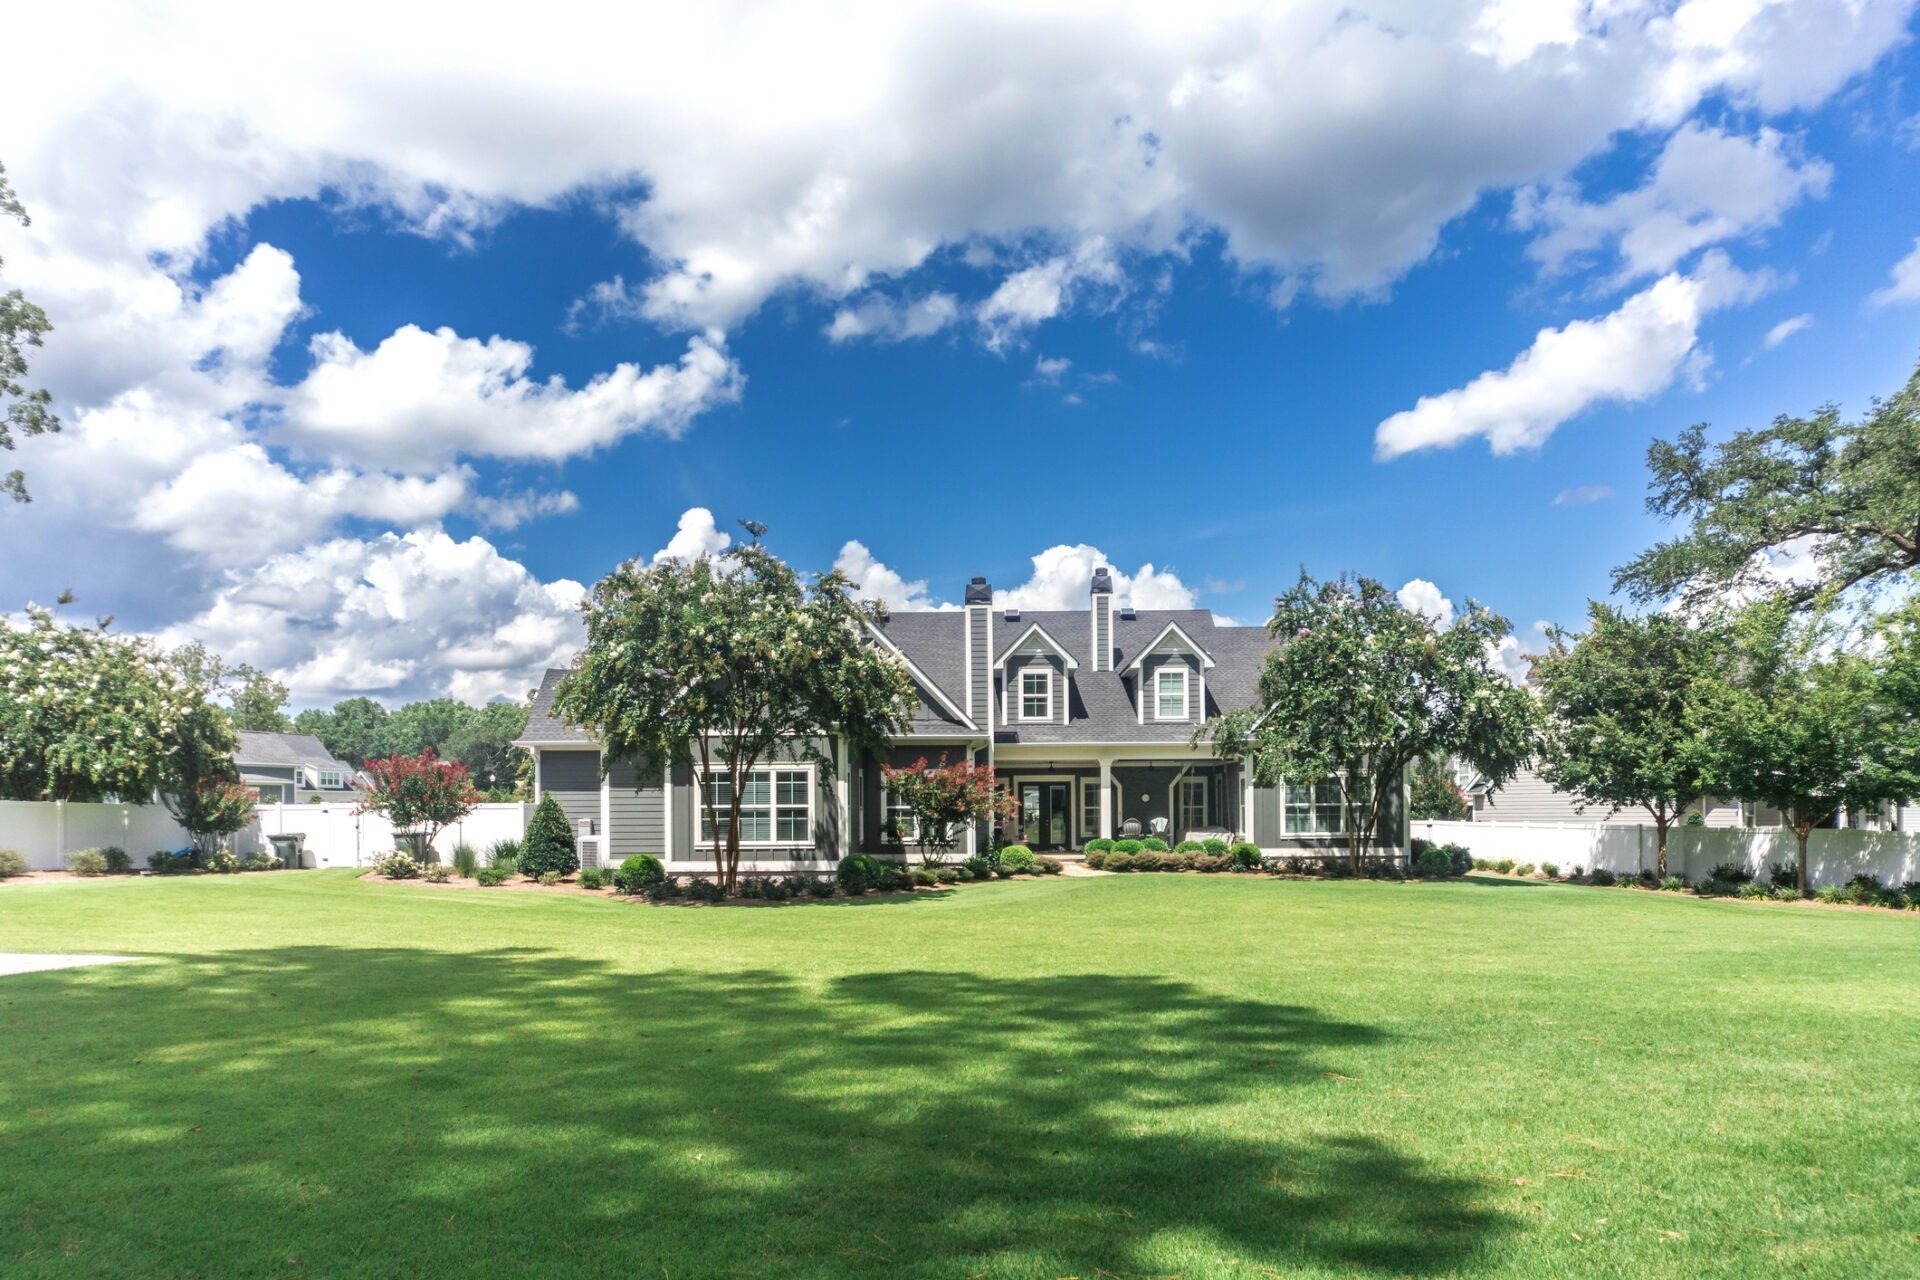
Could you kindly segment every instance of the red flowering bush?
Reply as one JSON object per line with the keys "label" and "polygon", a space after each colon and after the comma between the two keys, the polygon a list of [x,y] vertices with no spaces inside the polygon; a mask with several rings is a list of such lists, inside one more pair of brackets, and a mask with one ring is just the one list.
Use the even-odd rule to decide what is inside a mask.
{"label": "red flowering bush", "polygon": [[909,767],[882,766],[884,784],[900,805],[911,812],[915,828],[911,842],[921,845],[924,862],[942,863],[959,843],[968,827],[998,818],[1011,819],[1017,808],[1017,800],[997,788],[993,769],[963,761],[949,765],[944,753],[939,766],[929,766],[924,756]]}
{"label": "red flowering bush", "polygon": [[370,779],[359,805],[359,811],[377,813],[389,819],[396,832],[415,832],[425,835],[428,847],[441,829],[466,817],[484,798],[473,788],[467,767],[439,759],[431,747],[416,757],[401,755],[366,761],[365,770]]}

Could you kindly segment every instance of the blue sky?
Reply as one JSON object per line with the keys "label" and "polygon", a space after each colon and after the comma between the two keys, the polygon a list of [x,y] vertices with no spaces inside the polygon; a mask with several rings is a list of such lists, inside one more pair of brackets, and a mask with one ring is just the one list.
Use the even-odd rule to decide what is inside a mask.
{"label": "blue sky", "polygon": [[[699,549],[753,517],[796,565],[842,566],[897,607],[949,603],[974,573],[1032,607],[1082,599],[1091,559],[1110,560],[1143,604],[1195,603],[1252,623],[1298,571],[1376,575],[1428,609],[1476,596],[1516,622],[1575,622],[1614,568],[1661,533],[1642,508],[1646,443],[1702,419],[1725,431],[1835,399],[1851,412],[1906,381],[1920,347],[1920,104],[1909,2],[1690,0],[1686,3],[1294,6],[1252,15],[1203,7],[1188,13],[882,6],[826,32],[771,4],[741,31],[692,16],[677,30],[635,29],[638,62],[580,51],[607,36],[564,4],[543,17],[510,75],[423,21],[381,49],[206,18],[161,20],[68,66],[50,56],[21,118],[0,124],[0,157],[36,224],[0,230],[0,285],[25,287],[57,325],[34,374],[55,392],[68,430],[17,451],[37,502],[0,513],[5,607],[75,589],[82,610],[176,641],[193,636],[280,673],[304,704],[353,694],[514,696],[578,641],[572,601],[620,559]],[[50,50],[79,47],[54,15],[33,35]]]}

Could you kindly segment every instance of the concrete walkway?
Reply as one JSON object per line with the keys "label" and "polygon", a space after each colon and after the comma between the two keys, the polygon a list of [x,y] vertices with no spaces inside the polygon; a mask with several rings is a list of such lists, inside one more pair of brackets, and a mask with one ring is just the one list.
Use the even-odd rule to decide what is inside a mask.
{"label": "concrete walkway", "polygon": [[0,976],[135,961],[141,957],[90,954],[16,953],[0,953]]}

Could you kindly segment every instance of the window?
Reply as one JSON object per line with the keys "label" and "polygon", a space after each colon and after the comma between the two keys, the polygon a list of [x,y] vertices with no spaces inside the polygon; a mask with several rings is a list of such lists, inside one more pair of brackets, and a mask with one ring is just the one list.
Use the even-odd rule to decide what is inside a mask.
{"label": "window", "polygon": [[1169,664],[1159,668],[1156,677],[1156,720],[1187,720],[1188,674],[1184,664]]}
{"label": "window", "polygon": [[1285,831],[1289,834],[1341,834],[1344,830],[1343,786],[1339,779],[1331,778],[1309,785],[1287,783],[1285,787]]}
{"label": "window", "polygon": [[1050,669],[1022,670],[1020,677],[1020,717],[1023,721],[1052,720],[1052,673]]}
{"label": "window", "polygon": [[1176,795],[1176,812],[1177,833],[1183,836],[1187,833],[1205,827],[1207,823],[1207,779],[1203,776],[1182,778],[1179,782]]}
{"label": "window", "polygon": [[[1081,835],[1083,839],[1091,839],[1100,836],[1100,807],[1101,793],[1098,778],[1082,779]],[[1116,819],[1118,810],[1116,805],[1115,809]]]}
{"label": "window", "polygon": [[[774,768],[755,769],[747,775],[740,799],[740,838],[742,844],[812,844],[811,795],[811,770],[807,768]],[[731,781],[725,773],[709,775],[708,785],[714,811],[710,818],[703,805],[701,815],[701,841],[715,840],[714,822],[718,822],[720,838],[725,837],[730,819]]]}
{"label": "window", "polygon": [[323,770],[318,772],[319,788],[323,790],[334,790],[343,789],[345,785],[343,772],[336,770]]}
{"label": "window", "polygon": [[889,839],[895,839],[904,844],[917,843],[919,835],[917,820],[909,807],[900,801],[891,788],[883,789],[883,831]]}

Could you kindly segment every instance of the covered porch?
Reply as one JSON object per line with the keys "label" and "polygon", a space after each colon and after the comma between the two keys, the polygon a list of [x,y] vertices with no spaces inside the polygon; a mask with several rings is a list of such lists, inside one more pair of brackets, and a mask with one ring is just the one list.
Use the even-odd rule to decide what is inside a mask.
{"label": "covered porch", "polygon": [[1078,852],[1093,838],[1161,838],[1171,846],[1184,839],[1233,838],[1245,829],[1240,766],[1211,757],[1155,757],[1037,758],[1023,754],[995,759],[996,774],[1018,805],[1017,815],[999,829],[1002,841],[1023,843],[1038,851]]}

